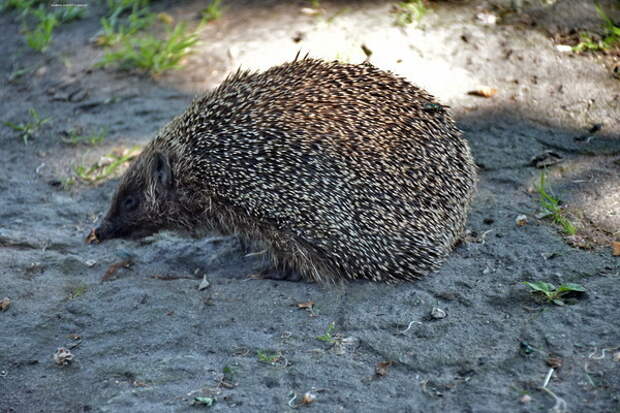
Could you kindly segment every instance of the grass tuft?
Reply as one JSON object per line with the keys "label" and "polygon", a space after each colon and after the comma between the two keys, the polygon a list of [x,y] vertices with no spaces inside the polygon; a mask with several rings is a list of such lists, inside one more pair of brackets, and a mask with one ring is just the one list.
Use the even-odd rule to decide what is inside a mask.
{"label": "grass tuft", "polygon": [[566,235],[576,235],[576,228],[572,222],[564,215],[564,211],[560,204],[560,200],[555,198],[546,191],[545,174],[541,172],[539,184],[536,187],[539,197],[541,207],[547,212],[554,222],[562,227],[563,231]]}
{"label": "grass tuft", "polygon": [[604,51],[620,44],[620,26],[616,25],[607,15],[599,4],[594,4],[597,12],[603,21],[604,34],[598,39],[595,38],[596,36],[589,33],[580,33],[580,41],[577,45],[573,47],[573,50],[577,52],[590,51]]}
{"label": "grass tuft", "polygon": [[126,38],[122,41],[120,49],[106,53],[103,58],[97,65],[102,66],[118,65],[121,69],[128,69],[135,68],[140,69],[152,74],[158,74],[167,70],[179,68],[181,61],[186,55],[190,53],[191,49],[198,41],[198,35],[194,32],[188,31],[187,27],[183,22],[171,29],[167,29],[167,35],[163,40],[151,35],[147,35],[136,38]]}

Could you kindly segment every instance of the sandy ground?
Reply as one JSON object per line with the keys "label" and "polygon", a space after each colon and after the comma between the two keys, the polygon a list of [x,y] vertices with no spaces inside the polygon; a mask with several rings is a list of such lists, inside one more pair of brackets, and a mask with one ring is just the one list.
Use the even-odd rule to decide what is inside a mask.
{"label": "sandy ground", "polygon": [[[88,41],[99,30],[100,6],[89,6],[87,18],[58,28],[51,48],[42,55],[29,50],[22,41],[14,14],[0,14],[2,33],[0,110],[2,121],[27,121],[29,107],[52,119],[26,146],[12,129],[0,126],[0,298],[10,297],[10,307],[0,314],[0,412],[173,412],[181,411],[282,412],[294,410],[324,412],[620,412],[620,258],[612,256],[610,242],[620,236],[620,83],[612,77],[614,57],[561,53],[554,47],[570,29],[596,29],[601,24],[590,1],[522,2],[520,12],[510,12],[509,2],[436,3],[419,26],[395,28],[389,2],[321,2],[325,12],[315,17],[299,12],[306,2],[225,1],[224,16],[201,32],[203,42],[181,70],[156,78],[92,68],[103,52]],[[83,243],[84,237],[107,207],[116,179],[95,186],[84,183],[63,187],[76,165],[89,165],[116,148],[143,144],[196,95],[215,86],[236,67],[261,69],[289,60],[301,49],[314,56],[360,63],[365,57],[361,45],[371,50],[373,64],[404,76],[439,97],[452,111],[470,143],[480,169],[480,182],[469,225],[470,235],[440,270],[420,282],[398,285],[357,282],[336,287],[247,279],[261,264],[256,256],[245,257],[236,239],[213,234],[197,240],[165,232],[138,242],[117,240],[94,247]],[[550,190],[563,201],[579,230],[577,238],[567,240],[549,220],[536,218],[540,208],[535,186],[541,171],[529,165],[531,158],[550,149],[563,159],[546,172]],[[588,292],[562,308],[534,298],[521,281],[580,282]],[[66,145],[62,133],[78,126],[88,131],[107,126],[110,134],[101,146]],[[203,5],[198,2],[156,3],[152,9],[193,21]],[[57,367],[52,356],[59,347],[69,348],[75,358],[69,366]],[[484,84],[499,89],[489,100],[466,94]],[[502,16],[501,24],[485,25],[476,15],[487,10]],[[190,406],[195,396],[216,397],[212,408]],[[314,403],[299,406],[306,391],[316,395]],[[446,318],[431,318],[433,307],[445,310]],[[602,3],[613,17],[620,17],[609,1]],[[211,285],[202,291],[197,288],[205,274]],[[526,214],[527,225],[517,226],[514,219]],[[314,301],[312,312],[296,304]],[[601,131],[587,132],[598,123]],[[26,75],[13,76],[25,67]]]}

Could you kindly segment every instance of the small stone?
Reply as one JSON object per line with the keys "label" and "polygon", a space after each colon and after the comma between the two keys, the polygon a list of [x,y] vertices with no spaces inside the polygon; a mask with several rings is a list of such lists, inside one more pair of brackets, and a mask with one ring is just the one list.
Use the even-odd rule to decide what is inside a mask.
{"label": "small stone", "polygon": [[496,24],[498,19],[496,15],[492,13],[488,12],[481,12],[476,15],[476,19],[481,23],[484,25],[494,25]]}
{"label": "small stone", "polygon": [[311,16],[317,15],[321,13],[321,10],[307,7],[304,7],[300,9],[300,12],[303,14]]}
{"label": "small stone", "polygon": [[616,362],[620,362],[620,351],[613,353],[613,360]]}
{"label": "small stone", "polygon": [[572,46],[568,45],[556,45],[555,47],[557,51],[561,52],[562,53],[567,53],[572,52],[573,49]]}
{"label": "small stone", "polygon": [[67,349],[63,347],[59,347],[53,357],[56,364],[63,366],[67,365],[71,363],[74,357],[74,355]]}
{"label": "small stone", "polygon": [[527,225],[528,222],[527,217],[526,215],[520,215],[516,217],[515,222],[517,226],[523,226]]}
{"label": "small stone", "polygon": [[0,311],[7,311],[11,303],[11,300],[7,297],[6,297],[1,300],[0,301]]}
{"label": "small stone", "polygon": [[447,313],[443,310],[437,307],[433,307],[430,314],[431,318],[436,319],[442,319],[447,317]]}
{"label": "small stone", "polygon": [[530,403],[532,399],[531,396],[527,395],[523,395],[519,400],[519,402],[523,404],[527,404]]}
{"label": "small stone", "polygon": [[205,274],[203,277],[203,279],[198,287],[198,290],[201,291],[206,289],[210,286],[210,282],[207,279]]}
{"label": "small stone", "polygon": [[306,392],[303,397],[302,400],[302,404],[306,404],[305,405],[313,403],[316,399],[316,395],[310,392]]}

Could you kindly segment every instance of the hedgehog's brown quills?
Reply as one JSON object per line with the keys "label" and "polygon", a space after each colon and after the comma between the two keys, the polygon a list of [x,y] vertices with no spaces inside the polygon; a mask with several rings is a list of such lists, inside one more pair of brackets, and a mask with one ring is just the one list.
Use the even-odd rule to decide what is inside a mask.
{"label": "hedgehog's brown quills", "polygon": [[433,97],[402,79],[368,64],[354,65],[305,58],[255,74],[239,72],[225,80],[218,88],[193,102],[187,110],[164,127],[131,166],[122,179],[106,218],[90,239],[146,236],[163,228],[193,230],[200,228],[238,234],[246,239],[263,242],[278,268],[296,271],[307,279],[322,281],[363,278],[379,281],[413,280],[437,268],[463,232],[476,180],[476,170],[467,144],[447,112]]}

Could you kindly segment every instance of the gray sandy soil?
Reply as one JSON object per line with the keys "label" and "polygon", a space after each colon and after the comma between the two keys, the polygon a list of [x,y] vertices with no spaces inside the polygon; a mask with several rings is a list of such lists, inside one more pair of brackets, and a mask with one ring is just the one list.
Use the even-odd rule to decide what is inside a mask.
{"label": "gray sandy soil", "polygon": [[[153,79],[135,74],[92,68],[104,52],[89,43],[105,10],[89,5],[88,18],[57,28],[51,48],[42,55],[25,47],[13,12],[0,15],[2,34],[0,109],[2,121],[27,121],[29,107],[52,119],[26,146],[11,128],[0,127],[0,298],[10,297],[10,307],[0,314],[0,412],[178,412],[183,411],[284,412],[294,410],[324,412],[620,412],[620,258],[612,256],[610,243],[620,235],[620,82],[612,77],[613,57],[558,52],[553,39],[571,29],[598,29],[601,23],[590,1],[564,1],[546,5],[537,1],[523,2],[521,11],[507,13],[509,2],[433,3],[433,10],[420,24],[403,29],[394,26],[389,2],[321,2],[325,13],[316,17],[299,12],[306,2],[225,1],[224,16],[201,32],[203,42],[182,69]],[[316,57],[363,62],[362,44],[372,51],[371,62],[408,78],[448,104],[470,143],[480,170],[480,182],[469,224],[469,235],[440,270],[420,282],[395,285],[356,282],[335,286],[247,279],[261,267],[260,256],[246,256],[235,238],[210,234],[197,240],[165,232],[140,241],[115,240],[99,245],[86,245],[83,239],[106,209],[117,180],[63,187],[76,165],[90,165],[114,149],[142,145],[196,95],[213,87],[238,66],[259,70],[291,59],[299,49]],[[546,172],[550,190],[563,201],[579,230],[578,237],[567,240],[550,220],[537,218],[540,208],[536,187],[541,171],[528,165],[531,158],[551,149],[563,159]],[[562,307],[536,299],[521,281],[580,282],[588,291]],[[78,127],[88,131],[107,126],[109,137],[99,146],[63,144],[63,132]],[[154,3],[153,10],[194,22],[202,2]],[[52,356],[59,347],[69,348],[75,358],[69,366],[56,366]],[[504,16],[499,25],[485,25],[475,15],[488,10]],[[487,85],[499,90],[491,99],[472,96],[466,92]],[[190,406],[195,396],[216,397],[212,408]],[[601,2],[612,17],[620,17],[611,0]],[[313,403],[299,406],[306,391],[316,396]],[[447,312],[444,319],[430,317],[434,306]],[[205,274],[211,285],[202,291],[197,288]],[[526,214],[527,225],[516,226],[515,218]],[[297,306],[310,300],[315,303],[312,311]],[[23,67],[29,69],[23,77],[10,76]],[[594,124],[603,124],[600,131],[587,135]]]}

